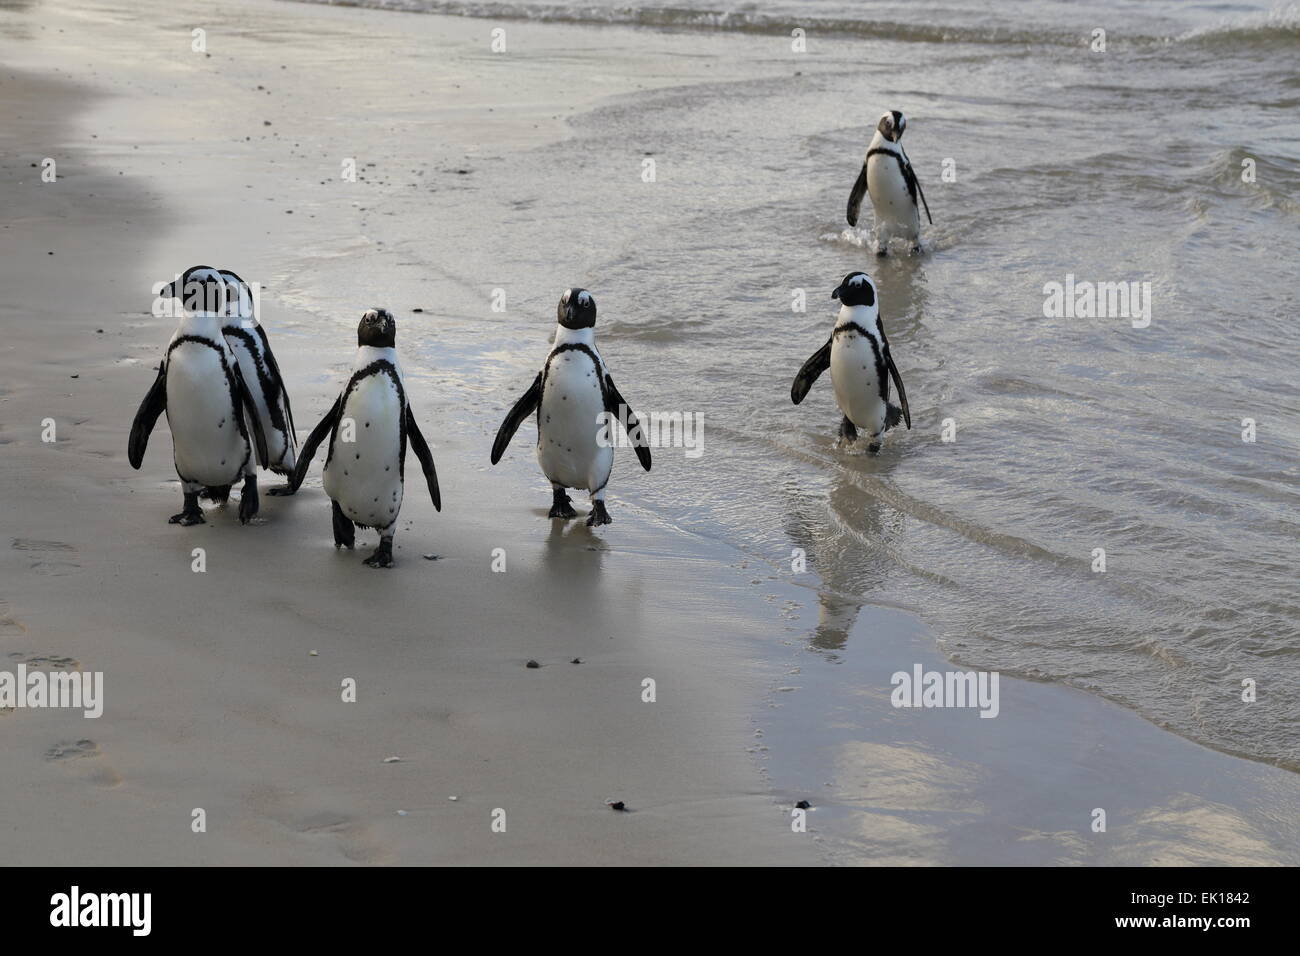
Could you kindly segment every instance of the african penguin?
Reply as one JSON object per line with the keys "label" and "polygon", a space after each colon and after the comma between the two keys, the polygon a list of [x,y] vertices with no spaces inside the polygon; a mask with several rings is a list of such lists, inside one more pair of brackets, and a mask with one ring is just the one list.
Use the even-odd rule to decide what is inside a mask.
{"label": "african penguin", "polygon": [[264,434],[238,364],[222,333],[225,309],[226,285],[218,271],[206,266],[194,266],[160,292],[163,297],[182,300],[181,321],[170,342],[152,386],[142,402],[133,423],[128,441],[128,459],[133,468],[140,469],[149,437],[159,415],[165,411],[172,436],[175,466],[183,488],[183,510],[169,521],[187,526],[205,522],[197,497],[202,490],[215,501],[225,503],[233,483],[243,475],[244,482],[238,517],[245,524],[259,511],[254,450],[263,457],[267,454]]}
{"label": "african penguin", "polygon": [[328,433],[330,439],[323,477],[325,493],[331,498],[335,547],[354,547],[354,525],[373,528],[380,533],[379,546],[363,563],[376,568],[392,567],[392,544],[404,490],[404,461],[408,442],[419,459],[435,509],[441,511],[440,491],[432,454],[413,416],[395,348],[395,319],[385,309],[372,309],[363,314],[358,327],[358,349],[354,370],[342,392],[302,446],[290,484],[294,492],[300,486],[320,443]]}
{"label": "african penguin", "polygon": [[[876,286],[864,272],[852,272],[831,294],[840,300],[841,306],[831,337],[799,370],[791,390],[793,404],[800,404],[817,378],[829,367],[837,405],[843,414],[840,435],[845,442],[855,441],[859,427],[870,434],[869,450],[874,453],[879,451],[884,432],[902,418],[910,430],[910,412],[903,383],[893,360],[880,316]],[[889,403],[889,377],[897,388],[899,405]]]}
{"label": "african penguin", "polygon": [[[258,460],[261,466],[281,475],[291,475],[296,465],[296,439],[287,389],[263,327],[258,320],[251,291],[246,283],[231,270],[219,270],[227,286],[227,310],[222,332],[239,365],[242,377],[253,398],[255,410],[265,436],[269,458]],[[289,485],[268,489],[271,495],[291,494]]]}
{"label": "african penguin", "polygon": [[877,255],[885,255],[891,238],[896,236],[911,241],[913,253],[920,250],[918,197],[925,210],[927,220],[932,221],[921,187],[900,141],[907,125],[905,116],[900,111],[890,111],[881,116],[849,199],[847,210],[847,220],[850,226],[857,226],[863,196],[869,192],[872,201],[877,229]]}
{"label": "african penguin", "polygon": [[552,483],[553,501],[548,517],[566,519],[576,518],[566,488],[587,489],[593,506],[586,525],[604,525],[612,522],[605,505],[605,492],[613,464],[613,427],[619,422],[633,443],[637,457],[646,471],[651,469],[651,454],[637,417],[617,389],[594,343],[594,327],[597,309],[594,298],[583,288],[566,289],[557,305],[557,326],[552,349],[530,387],[509,411],[496,436],[491,453],[491,463],[496,465],[521,423],[536,410],[538,430],[537,455],[543,473]]}

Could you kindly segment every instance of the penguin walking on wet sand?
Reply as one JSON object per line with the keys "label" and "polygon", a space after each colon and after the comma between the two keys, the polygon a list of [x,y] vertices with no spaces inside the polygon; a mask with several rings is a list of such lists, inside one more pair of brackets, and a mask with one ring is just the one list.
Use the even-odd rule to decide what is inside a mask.
{"label": "penguin walking on wet sand", "polygon": [[293,492],[301,485],[317,449],[328,433],[330,441],[323,475],[324,492],[331,498],[335,547],[354,547],[355,525],[377,529],[381,537],[376,551],[363,563],[376,568],[392,567],[392,543],[404,493],[404,463],[408,442],[419,460],[435,510],[441,511],[441,498],[433,457],[413,415],[395,347],[395,319],[386,309],[372,309],[363,314],[358,327],[358,349],[354,370],[342,392],[302,446],[290,484]]}
{"label": "penguin walking on wet sand", "polygon": [[932,219],[918,179],[900,141],[906,128],[906,118],[900,111],[890,111],[881,116],[848,201],[847,220],[850,226],[857,226],[863,196],[870,194],[877,227],[877,255],[886,256],[889,242],[895,236],[911,241],[913,253],[920,250],[919,234],[920,228],[918,201],[924,206],[927,219],[932,225]]}
{"label": "penguin walking on wet sand", "polygon": [[[911,428],[910,412],[904,386],[893,360],[880,317],[877,290],[872,280],[863,272],[852,272],[831,294],[840,300],[841,306],[830,339],[803,364],[793,382],[791,396],[794,405],[799,405],[822,372],[829,368],[837,404],[843,415],[840,432],[841,439],[846,442],[856,441],[858,428],[866,430],[870,437],[869,451],[879,452],[884,432],[902,420]],[[889,379],[897,389],[899,405],[889,402]]]}
{"label": "penguin walking on wet sand", "polygon": [[[258,318],[250,288],[236,273],[228,270],[219,270],[227,286],[226,316],[222,332],[238,363],[242,377],[253,399],[255,411],[266,440],[268,457],[257,460],[262,467],[280,475],[291,476],[296,464],[296,438],[288,393],[265,331]],[[293,493],[289,484],[268,489],[269,495],[284,495]]]}
{"label": "penguin walking on wet sand", "polygon": [[595,345],[594,330],[597,310],[595,300],[586,289],[574,288],[564,291],[557,308],[557,326],[552,349],[530,387],[507,414],[498,431],[491,452],[491,464],[498,463],[515,432],[527,417],[536,411],[538,428],[537,455],[542,470],[553,486],[553,502],[548,517],[568,520],[577,517],[566,489],[587,489],[593,506],[586,525],[605,525],[612,521],[605,504],[605,494],[613,463],[614,428],[621,423],[633,445],[643,469],[651,470],[651,453],[638,419],[616,387]]}
{"label": "penguin walking on wet sand", "polygon": [[241,375],[239,366],[222,333],[227,285],[217,270],[197,265],[161,291],[162,297],[182,300],[182,318],[159,367],[157,377],[140,406],[131,428],[128,444],[128,461],[137,471],[141,466],[149,437],[158,417],[165,412],[173,440],[175,468],[183,486],[183,510],[168,520],[186,526],[205,522],[198,500],[200,490],[221,504],[228,500],[231,487],[242,475],[244,481],[239,510],[240,523],[247,523],[259,510],[254,449],[262,457],[267,456],[266,443],[251,395]]}

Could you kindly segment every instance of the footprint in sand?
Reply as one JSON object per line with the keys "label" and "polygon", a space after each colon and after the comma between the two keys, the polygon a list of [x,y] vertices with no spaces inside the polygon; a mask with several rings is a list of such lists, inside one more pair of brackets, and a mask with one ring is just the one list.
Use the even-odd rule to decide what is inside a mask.
{"label": "footprint in sand", "polygon": [[80,569],[78,550],[73,546],[64,542],[33,539],[15,538],[12,543],[13,549],[28,553],[30,568],[38,573],[57,575],[70,574]]}
{"label": "footprint in sand", "polygon": [[262,806],[262,811],[266,817],[294,834],[296,839],[305,840],[311,843],[328,842],[347,861],[364,864],[383,864],[395,862],[395,856],[390,848],[375,832],[371,825],[357,820],[345,813],[322,806],[314,800],[305,799],[299,795],[271,789],[257,795],[253,802]]}
{"label": "footprint in sand", "polygon": [[5,601],[0,599],[0,639],[12,637],[18,637],[26,634],[26,627],[9,613],[9,604]]}
{"label": "footprint in sand", "polygon": [[114,788],[122,784],[123,779],[112,767],[107,764],[97,743],[92,740],[83,738],[75,741],[61,741],[48,748],[45,754],[46,761],[65,765],[69,771],[90,783],[101,788]]}
{"label": "footprint in sand", "polygon": [[80,670],[81,664],[79,660],[69,657],[51,654],[37,654],[21,652],[10,652],[7,656],[16,663],[27,665],[28,669],[46,668],[70,670]]}

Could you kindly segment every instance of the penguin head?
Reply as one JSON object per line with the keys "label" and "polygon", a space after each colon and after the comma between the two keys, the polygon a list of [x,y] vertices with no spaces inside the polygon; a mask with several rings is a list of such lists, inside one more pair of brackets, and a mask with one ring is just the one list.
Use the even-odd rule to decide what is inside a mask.
{"label": "penguin head", "polygon": [[184,310],[190,313],[203,312],[225,316],[230,293],[225,280],[219,271],[204,265],[190,267],[177,279],[162,289],[159,294],[163,299],[179,299]]}
{"label": "penguin head", "polygon": [[244,280],[232,271],[226,270],[220,270],[220,275],[225,282],[227,289],[227,305],[226,314],[229,316],[252,320],[254,325],[256,321],[254,304],[250,288]]}
{"label": "penguin head", "polygon": [[898,142],[902,137],[906,127],[906,118],[900,111],[894,110],[882,114],[877,126],[877,131],[887,140],[891,142]]}
{"label": "penguin head", "polygon": [[380,348],[395,348],[395,320],[391,313],[384,309],[370,309],[363,314],[358,327],[358,345]]}
{"label": "penguin head", "polygon": [[563,327],[576,330],[595,327],[597,308],[594,298],[587,290],[575,287],[566,290],[561,297],[557,309],[557,321]]}
{"label": "penguin head", "polygon": [[872,279],[865,273],[859,271],[847,274],[841,283],[831,294],[832,298],[839,299],[844,306],[859,306],[874,307],[877,302],[876,288]]}

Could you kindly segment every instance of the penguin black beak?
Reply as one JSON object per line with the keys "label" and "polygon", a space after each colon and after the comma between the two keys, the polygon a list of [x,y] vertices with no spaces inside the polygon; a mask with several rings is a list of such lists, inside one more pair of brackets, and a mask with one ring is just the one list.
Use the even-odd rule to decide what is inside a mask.
{"label": "penguin black beak", "polygon": [[839,299],[842,288],[842,285],[832,291],[831,296],[832,299]]}

